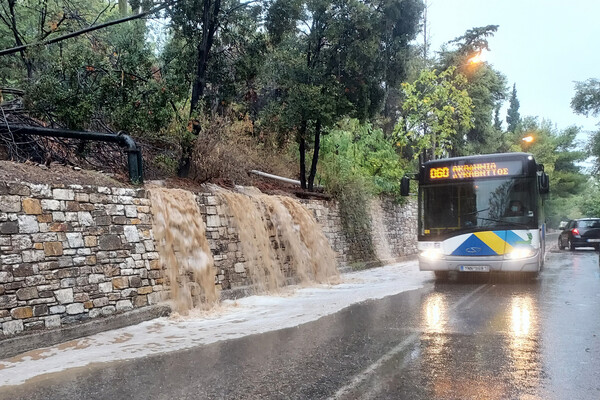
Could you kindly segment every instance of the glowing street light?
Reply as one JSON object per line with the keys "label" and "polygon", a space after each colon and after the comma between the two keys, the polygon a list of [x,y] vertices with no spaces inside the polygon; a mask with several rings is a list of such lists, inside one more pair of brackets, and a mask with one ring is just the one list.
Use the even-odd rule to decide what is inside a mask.
{"label": "glowing street light", "polygon": [[530,144],[531,143],[535,140],[533,136],[532,135],[528,135],[528,136],[522,138],[522,142],[523,141]]}
{"label": "glowing street light", "polygon": [[476,64],[480,63],[484,61],[483,59],[482,52],[479,52],[467,60],[467,64],[470,65]]}

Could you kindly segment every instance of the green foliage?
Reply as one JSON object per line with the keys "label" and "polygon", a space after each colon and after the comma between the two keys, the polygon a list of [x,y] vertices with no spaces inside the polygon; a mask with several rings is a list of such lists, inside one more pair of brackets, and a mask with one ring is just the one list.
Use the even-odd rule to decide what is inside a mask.
{"label": "green foliage", "polygon": [[600,80],[596,79],[589,79],[583,82],[575,82],[575,94],[571,102],[571,106],[574,111],[579,114],[598,116],[600,113]]}
{"label": "green foliage", "polygon": [[520,107],[519,101],[517,97],[516,84],[514,84],[513,87],[509,102],[509,107],[507,111],[507,115],[506,120],[508,125],[507,130],[510,132],[515,132],[521,122],[521,118],[519,112],[519,105]]}
{"label": "green foliage", "polygon": [[407,162],[401,159],[395,151],[393,144],[384,138],[383,131],[366,123],[361,124],[357,119],[343,121],[324,138],[322,145],[322,157],[321,174],[327,188],[335,187],[342,191],[346,182],[359,179],[364,192],[374,195],[385,194],[399,197],[400,187],[400,181],[407,167]]}
{"label": "green foliage", "polygon": [[586,184],[586,190],[582,195],[580,205],[582,216],[591,217],[600,217],[600,184],[597,177],[591,177]]}
{"label": "green foliage", "polygon": [[[576,163],[585,159],[587,154],[577,149],[576,137],[579,131],[578,127],[571,127],[559,132],[554,129],[549,121],[545,121],[540,124],[535,118],[527,117],[522,122],[522,129],[510,136],[513,143],[512,151],[523,151],[532,153],[538,163],[544,164],[545,170],[550,176],[550,199],[548,203],[548,217],[553,218],[564,215],[570,215],[576,212],[576,201],[586,186],[587,177],[582,173]],[[530,145],[520,139],[528,135],[533,136],[534,140]]]}
{"label": "green foliage", "polygon": [[455,74],[455,68],[451,67],[439,73],[435,70],[424,70],[416,81],[412,84],[406,83],[402,84],[404,99],[402,106],[402,115],[393,131],[399,147],[408,146],[412,149],[415,158],[425,152],[432,158],[447,155],[452,148],[452,143],[459,130],[468,128],[472,126],[472,102],[465,88],[467,82],[465,77],[460,74]]}

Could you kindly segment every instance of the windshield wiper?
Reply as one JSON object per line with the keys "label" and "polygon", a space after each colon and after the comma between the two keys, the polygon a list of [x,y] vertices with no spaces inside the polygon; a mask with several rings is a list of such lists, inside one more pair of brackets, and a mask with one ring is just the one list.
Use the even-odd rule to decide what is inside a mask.
{"label": "windshield wiper", "polygon": [[489,210],[489,206],[488,208],[486,208],[470,212],[459,215],[459,218],[465,216],[471,215],[475,215],[481,212]]}

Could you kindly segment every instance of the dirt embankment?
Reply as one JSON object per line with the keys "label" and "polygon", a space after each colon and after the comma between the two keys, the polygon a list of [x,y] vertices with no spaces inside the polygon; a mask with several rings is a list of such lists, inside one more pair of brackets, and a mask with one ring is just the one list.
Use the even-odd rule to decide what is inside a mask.
{"label": "dirt embankment", "polygon": [[0,160],[0,182],[28,182],[37,184],[90,185],[96,186],[127,187],[130,185],[107,174],[98,171],[84,170],[58,164],[52,164],[48,167],[34,163],[22,163]]}

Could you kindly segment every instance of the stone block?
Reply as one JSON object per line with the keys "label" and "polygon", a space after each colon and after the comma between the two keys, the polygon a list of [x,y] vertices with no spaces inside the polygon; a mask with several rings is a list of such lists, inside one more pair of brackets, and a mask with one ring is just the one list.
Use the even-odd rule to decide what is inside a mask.
{"label": "stone block", "polygon": [[53,222],[52,215],[50,214],[44,214],[36,216],[39,223],[45,223],[47,224]]}
{"label": "stone block", "polygon": [[129,286],[133,288],[138,288],[142,286],[142,279],[138,276],[130,276],[129,279]]}
{"label": "stone block", "polygon": [[8,222],[4,222],[0,223],[0,234],[14,234],[19,233],[19,227],[18,222],[14,221],[10,221]]}
{"label": "stone block", "polygon": [[[67,256],[63,256],[58,259],[58,268],[62,268],[71,267],[73,266],[73,261],[72,257]],[[66,250],[64,253],[66,254]]]}
{"label": "stone block", "polygon": [[107,234],[108,235],[104,235],[100,236],[99,241],[99,248],[104,251],[117,250],[121,248],[122,244],[119,235],[115,235]]}
{"label": "stone block", "polygon": [[49,309],[50,314],[61,314],[65,313],[66,309],[66,307],[62,305],[57,305],[59,306],[51,306]]}
{"label": "stone block", "polygon": [[65,203],[66,207],[66,211],[75,212],[79,211],[81,210],[79,202],[75,201],[68,201]]}
{"label": "stone block", "polygon": [[116,304],[116,309],[118,312],[122,312],[131,310],[133,309],[133,305],[131,301],[132,300],[118,300]]}
{"label": "stone block", "polygon": [[61,242],[44,242],[43,245],[45,255],[49,257],[52,256],[62,256],[63,254],[63,246]]}
{"label": "stone block", "polygon": [[30,276],[34,275],[34,269],[32,265],[25,264],[21,264],[21,265],[14,266],[12,270],[12,274],[14,278],[18,278]]}
{"label": "stone block", "polygon": [[60,316],[56,315],[52,315],[45,318],[44,317],[44,322],[47,329],[56,328],[60,327],[61,325],[61,321]]}
{"label": "stone block", "polygon": [[66,221],[65,213],[61,211],[56,211],[52,212],[52,217],[55,222],[62,222]]}
{"label": "stone block", "polygon": [[129,282],[127,277],[118,277],[112,279],[112,284],[114,289],[118,289],[119,290],[124,289],[129,287]]}
{"label": "stone block", "polygon": [[135,296],[133,299],[134,308],[135,307],[142,307],[148,305],[148,301],[147,296],[143,295],[141,296]]}
{"label": "stone block", "polygon": [[113,315],[116,311],[116,310],[115,306],[107,306],[102,308],[102,315],[105,316]]}
{"label": "stone block", "polygon": [[54,293],[56,298],[59,303],[60,304],[64,304],[73,303],[74,299],[73,289],[71,288],[66,288],[68,289],[64,289],[56,290]]}
{"label": "stone block", "polygon": [[25,250],[23,251],[22,252],[22,256],[23,262],[29,263],[33,263],[37,262],[44,261],[45,257],[45,252],[41,250]]}
{"label": "stone block", "polygon": [[95,236],[86,236],[85,235],[84,240],[85,247],[94,247],[98,245],[98,238]]}
{"label": "stone block", "polygon": [[220,218],[218,215],[207,215],[207,219],[206,224],[207,227],[219,227],[221,223]]}
{"label": "stone block", "polygon": [[111,282],[107,282],[101,283],[98,285],[100,292],[105,293],[109,293],[113,291],[112,280]]}
{"label": "stone block", "polygon": [[19,300],[23,301],[30,300],[36,298],[38,298],[38,291],[36,287],[26,287],[18,290],[17,289],[16,295],[18,299]]}
{"label": "stone block", "polygon": [[134,226],[125,226],[124,229],[124,234],[126,238],[126,240],[130,243],[136,243],[140,241],[139,234],[137,228]]}
{"label": "stone block", "polygon": [[12,282],[14,278],[13,277],[12,273],[7,271],[0,271],[0,284]]}
{"label": "stone block", "polygon": [[35,215],[18,215],[17,220],[18,218],[19,232],[22,233],[35,233],[39,232],[39,224]]}
{"label": "stone block", "polygon": [[53,189],[53,198],[57,200],[74,200],[75,198],[75,194],[74,190],[70,189]]}
{"label": "stone block", "polygon": [[16,213],[21,211],[21,198],[18,196],[12,196],[0,195],[0,212],[12,212]]}
{"label": "stone block", "polygon": [[66,233],[67,240],[70,248],[75,248],[84,247],[84,242],[83,238],[82,233],[78,232],[70,232]]}
{"label": "stone block", "polygon": [[100,297],[102,298],[97,298],[92,300],[94,307],[103,307],[108,305],[109,303],[109,299],[106,297]]}
{"label": "stone block", "polygon": [[8,309],[13,308],[17,306],[17,299],[16,295],[4,295],[0,296],[0,309]]}
{"label": "stone block", "polygon": [[85,202],[83,203],[89,202],[90,198],[90,195],[86,193],[76,193],[75,196],[75,201],[80,202]]}
{"label": "stone block", "polygon": [[48,232],[46,233],[40,233],[34,234],[33,233],[32,238],[34,242],[47,242],[58,241],[58,234],[56,233]]}
{"label": "stone block", "polygon": [[104,274],[90,274],[88,277],[89,283],[93,284],[100,283],[104,282],[105,278]]}
{"label": "stone block", "polygon": [[137,293],[140,295],[144,295],[147,294],[152,293],[153,290],[151,286],[143,286],[145,287],[140,287],[137,289]]}
{"label": "stone block", "polygon": [[134,205],[126,205],[125,208],[125,216],[128,218],[137,218],[138,214],[138,207]]}
{"label": "stone block", "polygon": [[60,211],[61,207],[61,205],[60,201],[56,200],[41,200],[41,206],[43,210],[50,211]]}
{"label": "stone block", "polygon": [[38,304],[40,305],[35,305],[33,308],[33,316],[37,317],[45,315],[47,315],[49,310],[47,304]]}
{"label": "stone block", "polygon": [[91,255],[86,257],[86,265],[95,265],[97,263],[97,259],[95,255]]}
{"label": "stone block", "polygon": [[61,288],[72,288],[76,286],[77,286],[77,280],[74,278],[65,278],[61,280],[60,284]]}
{"label": "stone block", "polygon": [[78,221],[81,226],[91,226],[94,224],[94,220],[90,212],[85,211],[81,211],[79,212],[78,213]]}
{"label": "stone block", "polygon": [[90,318],[97,318],[101,316],[102,316],[102,310],[100,309],[93,308],[91,309],[90,309],[88,314]]}
{"label": "stone block", "polygon": [[29,198],[24,198],[22,201],[22,205],[23,211],[27,214],[38,215],[42,214],[42,209],[40,201],[41,200]]}
{"label": "stone block", "polygon": [[159,292],[155,292],[148,294],[147,298],[148,300],[148,304],[157,304],[161,302],[162,300],[161,293]]}
{"label": "stone block", "polygon": [[31,318],[33,315],[33,311],[32,307],[28,306],[23,306],[25,307],[21,307],[13,308],[11,311],[11,316],[15,319],[24,319]]}
{"label": "stone block", "polygon": [[15,335],[23,331],[24,329],[23,321],[22,320],[18,320],[16,321],[10,321],[2,323],[2,329],[4,336],[10,336]]}
{"label": "stone block", "polygon": [[85,312],[84,304],[82,303],[74,303],[66,306],[66,313],[69,315],[73,315],[80,314]]}

